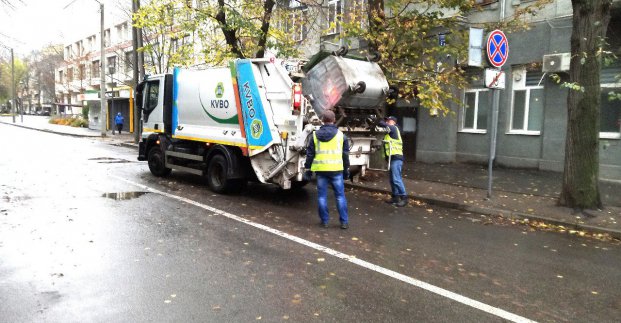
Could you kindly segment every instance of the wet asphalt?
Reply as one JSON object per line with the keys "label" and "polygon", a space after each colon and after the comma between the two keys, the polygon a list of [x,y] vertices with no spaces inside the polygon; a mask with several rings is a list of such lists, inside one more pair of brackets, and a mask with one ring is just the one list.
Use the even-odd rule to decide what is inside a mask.
{"label": "wet asphalt", "polygon": [[[394,208],[381,202],[387,196],[349,190],[350,230],[340,230],[333,206],[331,228],[319,228],[313,184],[298,191],[284,191],[269,185],[251,184],[239,195],[223,196],[210,192],[201,177],[175,172],[165,180],[151,176],[145,163],[136,161],[135,150],[106,144],[97,139],[79,139],[0,125],[0,134],[4,139],[0,164],[0,322],[245,322],[249,321],[392,322],[500,322],[504,319],[258,228],[213,212],[219,210],[377,265],[387,272],[396,272],[526,318],[544,322],[615,322],[621,315],[621,247],[614,241],[601,241],[562,233],[533,230],[528,226],[416,203],[407,208]],[[134,183],[192,201],[194,205],[130,184]]]}

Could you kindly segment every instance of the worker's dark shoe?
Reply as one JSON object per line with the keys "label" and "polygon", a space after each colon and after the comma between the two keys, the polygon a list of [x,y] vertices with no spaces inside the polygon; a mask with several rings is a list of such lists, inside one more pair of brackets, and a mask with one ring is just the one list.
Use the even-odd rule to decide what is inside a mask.
{"label": "worker's dark shoe", "polygon": [[349,225],[348,227],[348,223],[341,223],[341,224],[340,228],[343,229],[348,229]]}
{"label": "worker's dark shoe", "polygon": [[384,201],[385,203],[390,204],[394,204],[398,202],[398,198],[397,196],[393,196],[389,199]]}
{"label": "worker's dark shoe", "polygon": [[401,196],[400,195],[399,200],[397,203],[393,204],[398,207],[403,207],[407,205],[408,204],[408,200],[407,196]]}
{"label": "worker's dark shoe", "polygon": [[321,222],[320,225],[322,228],[328,228],[328,223],[326,222]]}

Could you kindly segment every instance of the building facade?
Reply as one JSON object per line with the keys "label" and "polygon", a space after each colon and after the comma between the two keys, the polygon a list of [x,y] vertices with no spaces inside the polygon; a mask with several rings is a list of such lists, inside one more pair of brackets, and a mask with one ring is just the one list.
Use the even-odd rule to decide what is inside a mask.
{"label": "building facade", "polygon": [[[502,69],[506,74],[506,88],[500,92],[496,163],[502,166],[558,171],[563,171],[565,141],[567,121],[567,96],[569,90],[553,80],[549,75],[556,74],[567,80],[570,39],[572,31],[572,8],[570,0],[557,0],[547,6],[533,17],[528,30],[507,34],[510,50],[508,60]],[[431,163],[471,162],[483,163],[487,161],[490,144],[491,114],[491,91],[483,85],[483,69],[473,68],[468,72],[479,75],[479,81],[472,82],[468,88],[456,91],[463,105],[453,105],[452,109],[458,113],[454,116],[433,117],[426,113],[419,114],[416,142],[416,160]],[[621,101],[608,99],[608,93],[612,91],[621,92],[621,80],[615,77],[621,74],[621,65],[604,66],[601,72],[601,90],[600,169],[600,178],[621,180]],[[509,17],[527,1],[500,0],[486,1],[482,11],[474,13],[468,18],[470,23],[490,22]],[[616,1],[607,33],[609,46],[617,55],[621,54],[621,5]]]}
{"label": "building facade", "polygon": [[[100,33],[94,33],[64,45],[63,57],[64,61],[57,67],[55,78],[56,83],[57,113],[74,115],[81,114],[84,107],[89,105],[89,127],[99,128],[99,110],[100,88],[103,81],[105,83],[110,115],[117,111],[110,106],[121,99],[129,102],[133,85],[133,61],[132,30],[130,21],[121,21],[110,26],[104,30],[104,49],[106,62],[105,79],[101,80],[101,56]],[[129,110],[122,113],[129,115]],[[124,106],[128,106],[127,102]]]}

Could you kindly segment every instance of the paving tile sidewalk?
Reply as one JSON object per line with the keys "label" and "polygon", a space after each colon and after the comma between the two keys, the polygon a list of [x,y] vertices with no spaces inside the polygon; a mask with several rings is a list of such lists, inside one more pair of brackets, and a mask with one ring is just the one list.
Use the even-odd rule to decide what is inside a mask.
{"label": "paving tile sidewalk", "polygon": [[[483,166],[464,164],[452,164],[446,165],[438,164],[406,163],[404,170],[404,180],[406,188],[411,198],[431,204],[463,210],[474,215],[481,214],[511,218],[535,220],[557,225],[562,225],[568,229],[575,229],[601,233],[607,233],[616,238],[621,239],[621,182],[605,181],[600,184],[605,208],[597,211],[589,211],[590,217],[575,213],[572,209],[556,206],[556,200],[560,186],[560,178],[558,173],[528,170],[495,168],[494,173],[494,189],[492,198],[487,200],[487,170]],[[49,124],[49,117],[37,116],[24,116],[23,123],[20,116],[16,116],[16,123],[12,123],[12,116],[0,116],[0,123],[66,135],[94,138],[114,144],[137,148],[137,144],[133,144],[133,134],[112,135],[110,131],[106,138],[101,138],[100,131],[96,130]],[[387,173],[379,171],[369,171],[366,177],[354,183],[347,181],[347,186],[377,192],[389,194],[390,190]]]}
{"label": "paving tile sidewalk", "polygon": [[[491,199],[487,199],[487,178],[485,178],[485,188],[479,187],[477,181],[467,181],[466,178],[473,178],[481,174],[473,169],[480,166],[464,164],[438,165],[415,163],[407,163],[404,172],[404,182],[410,198],[431,204],[458,209],[470,212],[474,215],[481,214],[509,218],[534,220],[556,225],[561,225],[568,229],[574,229],[600,233],[607,233],[616,238],[621,238],[621,207],[615,206],[605,206],[603,210],[588,210],[589,217],[568,208],[556,206],[556,196],[541,188],[544,183],[552,187],[550,174],[541,174],[537,177],[537,171],[533,171],[528,178],[531,189],[523,193],[513,187],[507,188],[507,185],[525,180],[524,171],[517,169],[512,170],[504,169],[496,180],[501,185],[495,185]],[[376,192],[389,193],[390,187],[387,173],[379,171],[369,171],[366,177],[354,183],[348,182],[349,186]],[[621,192],[621,185],[614,183],[608,188]],[[451,173],[461,172],[450,183]],[[440,172],[443,176],[432,176],[433,171]],[[447,172],[446,167],[454,168]]]}

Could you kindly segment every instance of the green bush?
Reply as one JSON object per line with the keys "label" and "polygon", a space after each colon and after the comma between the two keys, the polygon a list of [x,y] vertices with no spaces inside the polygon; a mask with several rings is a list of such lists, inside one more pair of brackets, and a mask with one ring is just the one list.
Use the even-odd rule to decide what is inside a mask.
{"label": "green bush", "polygon": [[88,106],[84,106],[82,109],[82,117],[84,120],[88,120],[89,111],[89,107]]}
{"label": "green bush", "polygon": [[82,118],[74,118],[73,120],[72,118],[70,125],[73,127],[88,127],[88,121]]}

